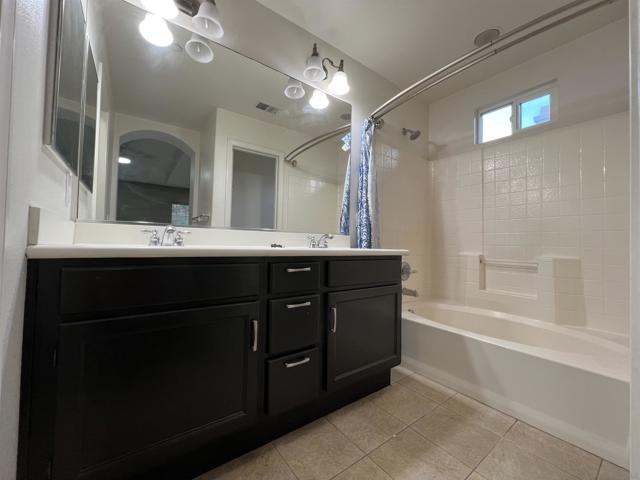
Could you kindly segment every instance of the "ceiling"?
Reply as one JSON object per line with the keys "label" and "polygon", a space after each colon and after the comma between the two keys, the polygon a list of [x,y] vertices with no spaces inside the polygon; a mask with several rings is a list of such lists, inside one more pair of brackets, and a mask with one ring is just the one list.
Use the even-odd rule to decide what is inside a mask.
{"label": "ceiling", "polygon": [[[194,130],[200,130],[206,118],[218,107],[315,136],[348,123],[344,116],[351,113],[351,105],[336,98],[330,98],[330,106],[323,110],[316,110],[307,105],[314,88],[305,86],[306,96],[298,100],[287,99],[283,92],[289,77],[220,45],[210,42],[215,56],[214,61],[206,65],[195,62],[183,50],[193,32],[174,24],[170,25],[175,43],[167,49],[153,46],[142,38],[137,30],[146,12],[128,2],[108,0],[97,1],[97,17],[101,24],[98,35],[104,43],[104,53],[108,60],[110,89],[113,108],[118,112]],[[261,102],[277,108],[277,114],[255,108]]]}
{"label": "ceiling", "polygon": [[[435,70],[474,48],[473,41],[476,35],[487,28],[498,27],[504,32],[565,4],[570,0],[396,0],[392,2],[384,0],[256,0],[262,4],[340,50],[401,88],[405,88]],[[490,59],[425,94],[422,98],[431,100],[445,96],[565,43],[627,15],[627,1],[617,0],[614,4],[604,7],[543,34]]]}

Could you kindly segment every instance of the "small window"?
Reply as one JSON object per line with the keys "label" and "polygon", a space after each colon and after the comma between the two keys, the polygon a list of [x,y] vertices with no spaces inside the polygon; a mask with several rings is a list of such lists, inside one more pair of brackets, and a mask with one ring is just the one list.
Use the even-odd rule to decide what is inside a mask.
{"label": "small window", "polygon": [[483,143],[494,140],[510,136],[513,132],[512,119],[512,105],[510,104],[499,108],[482,113],[480,116],[479,143]]}
{"label": "small window", "polygon": [[548,87],[523,94],[506,101],[478,110],[476,118],[477,132],[477,143],[481,144],[511,136],[517,132],[550,122],[554,120],[555,98],[554,87]]}
{"label": "small window", "polygon": [[523,129],[549,122],[551,119],[551,94],[546,94],[520,103],[520,128]]}

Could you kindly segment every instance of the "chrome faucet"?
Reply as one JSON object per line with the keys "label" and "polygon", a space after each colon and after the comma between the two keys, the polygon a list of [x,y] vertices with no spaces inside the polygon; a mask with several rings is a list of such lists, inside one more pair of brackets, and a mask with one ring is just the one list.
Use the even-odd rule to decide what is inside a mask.
{"label": "chrome faucet", "polygon": [[192,232],[185,230],[179,230],[175,227],[169,224],[164,230],[161,237],[159,234],[157,229],[146,229],[141,231],[144,233],[149,233],[151,234],[148,245],[151,246],[184,246],[184,235],[190,234]]}
{"label": "chrome faucet", "polygon": [[332,234],[322,234],[318,239],[313,235],[308,235],[307,238],[309,241],[309,248],[328,248],[328,241],[334,238]]}

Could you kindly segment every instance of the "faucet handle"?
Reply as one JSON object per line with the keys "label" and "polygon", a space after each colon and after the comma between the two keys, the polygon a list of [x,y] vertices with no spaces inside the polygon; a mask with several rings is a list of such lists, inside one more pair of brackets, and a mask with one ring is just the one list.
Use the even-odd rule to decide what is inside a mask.
{"label": "faucet handle", "polygon": [[317,248],[318,244],[318,242],[315,236],[313,235],[307,235],[307,239],[309,240],[309,248]]}
{"label": "faucet handle", "polygon": [[187,235],[192,233],[191,231],[187,230],[177,230],[175,233],[175,238],[174,242],[176,246],[184,246],[184,235]]}
{"label": "faucet handle", "polygon": [[148,245],[151,246],[158,246],[160,243],[160,238],[157,229],[144,229],[140,231],[144,233],[148,233],[152,234],[150,236]]}

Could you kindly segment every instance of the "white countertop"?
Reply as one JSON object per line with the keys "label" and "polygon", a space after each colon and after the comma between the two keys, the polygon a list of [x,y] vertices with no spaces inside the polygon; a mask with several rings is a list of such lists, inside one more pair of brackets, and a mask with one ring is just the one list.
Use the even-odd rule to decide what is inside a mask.
{"label": "white countertop", "polygon": [[410,254],[408,250],[388,249],[327,248],[327,249],[298,247],[275,248],[258,246],[189,245],[181,247],[152,247],[144,245],[88,244],[73,244],[69,245],[36,245],[27,247],[26,254],[29,259],[86,258],[138,258],[183,257],[282,257],[305,256],[317,257],[326,256],[401,256]]}

